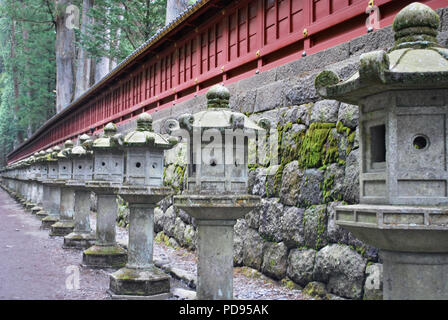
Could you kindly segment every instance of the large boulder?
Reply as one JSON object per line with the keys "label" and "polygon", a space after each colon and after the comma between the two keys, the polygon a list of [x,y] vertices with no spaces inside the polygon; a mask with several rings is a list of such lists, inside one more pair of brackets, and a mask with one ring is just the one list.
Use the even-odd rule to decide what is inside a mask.
{"label": "large boulder", "polygon": [[282,226],[279,222],[283,216],[284,206],[280,203],[278,198],[271,198],[269,199],[263,199],[259,218],[259,232],[262,237],[270,241],[280,242],[283,237],[282,230]]}
{"label": "large boulder", "polygon": [[338,114],[338,121],[341,121],[344,126],[350,128],[350,129],[354,129],[358,126],[359,112],[359,108],[358,106],[344,103],[341,103]]}
{"label": "large boulder", "polygon": [[287,276],[295,282],[302,286],[307,286],[305,285],[313,280],[314,261],[315,259],[316,251],[312,249],[294,249],[290,251],[288,258]]}
{"label": "large boulder", "polygon": [[354,203],[359,203],[359,195],[360,191],[359,186],[359,159],[360,161],[359,149],[354,149],[348,156],[346,162],[344,182],[344,189],[345,191],[344,196],[344,200],[349,203],[356,204]]}
{"label": "large boulder", "polygon": [[263,250],[263,255],[262,272],[267,275],[275,279],[280,280],[284,278],[286,274],[288,253],[288,249],[283,242],[278,243],[270,242],[265,242]]}
{"label": "large boulder", "polygon": [[338,121],[338,114],[340,102],[333,100],[321,100],[315,103],[311,113],[310,122],[312,123],[316,122],[335,123]]}
{"label": "large boulder", "polygon": [[301,177],[299,188],[298,205],[302,207],[307,207],[311,205],[315,205],[323,203],[323,195],[322,188],[324,180],[324,171],[317,169],[306,169]]}
{"label": "large boulder", "polygon": [[294,207],[286,207],[285,205],[280,221],[282,237],[282,240],[288,248],[294,248],[300,247],[304,245],[303,216],[306,209]]}
{"label": "large boulder", "polygon": [[318,206],[313,206],[305,210],[303,219],[304,239],[305,246],[309,248],[313,248],[318,249],[323,247],[328,244],[327,231],[327,220],[326,205],[316,205]]}
{"label": "large boulder", "polygon": [[317,253],[315,261],[315,265],[313,273],[313,279],[326,283],[328,291],[337,295],[353,299],[362,299],[362,290],[364,282],[364,272],[368,261],[355,251],[344,245],[334,244],[326,246]]}
{"label": "large boulder", "polygon": [[260,270],[261,268],[263,256],[263,240],[256,230],[248,228],[245,234],[242,238],[244,244],[243,249],[243,264],[250,267]]}
{"label": "large boulder", "polygon": [[300,192],[300,183],[303,177],[303,170],[301,170],[299,166],[298,161],[292,161],[285,166],[283,170],[281,190],[280,193],[280,199],[283,204],[290,206],[296,206]]}

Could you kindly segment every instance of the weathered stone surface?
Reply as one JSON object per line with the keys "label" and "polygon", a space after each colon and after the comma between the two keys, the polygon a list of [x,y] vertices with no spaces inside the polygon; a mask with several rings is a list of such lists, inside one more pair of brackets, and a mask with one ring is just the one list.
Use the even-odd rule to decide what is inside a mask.
{"label": "weathered stone surface", "polygon": [[381,49],[392,47],[394,43],[394,35],[391,27],[389,26],[356,38],[349,42],[350,48],[350,55],[361,55],[361,54]]}
{"label": "weathered stone surface", "polygon": [[341,61],[349,57],[349,48],[348,43],[343,43],[336,46],[330,48],[305,57],[281,66],[277,68],[277,80],[282,79],[293,77],[297,77],[302,76],[308,72],[313,71],[327,65]]}
{"label": "weathered stone surface", "polygon": [[285,100],[285,96],[283,92],[287,84],[283,81],[278,81],[273,83],[266,85],[257,89],[256,97],[255,101],[254,112],[259,112],[267,110],[275,109],[276,108],[283,107],[286,105]]}
{"label": "weathered stone surface", "polygon": [[251,192],[251,194],[256,195],[260,195],[258,196],[265,197],[266,195],[266,169],[264,168],[255,168],[257,169],[251,171],[251,182],[248,187],[252,187]]}
{"label": "weathered stone surface", "polygon": [[163,214],[158,217],[157,223],[161,225],[163,230],[167,236],[171,237],[175,237],[174,229],[175,231],[176,216],[177,218],[174,206],[170,206]]}
{"label": "weathered stone surface", "polygon": [[280,203],[278,198],[273,198],[271,199],[262,199],[262,204],[260,212],[259,221],[259,232],[262,237],[270,241],[280,242],[283,237],[282,230],[282,226],[279,222],[283,214],[284,206]]}
{"label": "weathered stone surface", "polygon": [[343,204],[338,201],[335,202],[332,202],[327,205],[327,215],[328,219],[327,228],[327,232],[328,240],[333,243],[338,243],[349,244],[349,232],[335,223],[336,219],[336,212],[335,208]]}
{"label": "weathered stone surface", "polygon": [[265,201],[262,197],[262,200],[258,206],[253,210],[246,214],[244,218],[246,221],[249,227],[250,227],[257,230],[260,226],[260,215],[262,210],[264,210]]}
{"label": "weathered stone surface", "polygon": [[367,261],[367,260],[353,250],[346,246],[337,244],[332,244],[325,247],[318,252],[316,256],[313,279],[327,283],[327,290],[332,293],[345,297],[355,299],[360,299],[361,297],[364,278],[364,273]]}
{"label": "weathered stone surface", "polygon": [[367,266],[365,272],[367,275],[365,282],[363,300],[383,300],[383,268],[382,264],[376,263]]}
{"label": "weathered stone surface", "polygon": [[256,101],[257,91],[258,90],[255,89],[247,91],[239,92],[235,95],[231,95],[229,102],[229,105],[231,109],[242,113],[247,113],[247,112],[251,113],[254,112],[255,103]]}
{"label": "weathered stone surface", "polygon": [[327,235],[327,220],[326,205],[316,205],[318,206],[313,206],[305,210],[303,219],[304,241],[306,247],[318,249],[323,247],[328,244]]}
{"label": "weathered stone surface", "polygon": [[241,266],[243,263],[243,249],[245,245],[244,240],[247,231],[249,227],[246,220],[244,219],[238,219],[234,227],[233,247],[233,251],[234,257],[233,256],[234,266]]}
{"label": "weathered stone surface", "polygon": [[294,249],[290,251],[288,258],[287,276],[300,285],[303,286],[312,281],[314,266],[314,262],[316,251],[312,249]]}
{"label": "weathered stone surface", "polygon": [[297,147],[296,144],[295,137],[301,133],[306,131],[307,128],[306,125],[294,123],[293,125],[292,123],[291,129],[284,132],[282,134],[281,148],[282,152],[285,152],[286,150],[290,150]]}
{"label": "weathered stone surface", "polygon": [[297,199],[299,206],[306,207],[311,205],[315,205],[319,204],[323,202],[323,195],[322,188],[324,180],[324,171],[317,169],[306,169],[303,173],[300,181],[299,186],[300,193]]}
{"label": "weathered stone surface", "polygon": [[265,172],[266,176],[265,185],[265,192],[267,197],[278,197],[280,190],[280,186],[276,186],[276,175],[280,168],[280,165],[274,165],[267,168],[266,168]]}
{"label": "weathered stone surface", "polygon": [[254,268],[260,270],[263,259],[263,240],[256,230],[248,228],[244,237],[243,238],[244,247],[243,248],[243,264]]}
{"label": "weathered stone surface", "polygon": [[338,114],[340,102],[333,100],[320,100],[314,104],[311,114],[310,121],[312,123],[316,122],[335,123],[338,121]]}
{"label": "weathered stone surface", "polygon": [[285,205],[280,221],[281,228],[282,240],[288,248],[299,247],[304,245],[303,218],[305,210],[306,209],[294,207],[286,207]]}
{"label": "weathered stone surface", "polygon": [[350,203],[359,203],[359,162],[360,154],[359,149],[354,149],[348,156],[346,162],[344,183],[344,187],[345,191],[344,196],[344,200]]}
{"label": "weathered stone surface", "polygon": [[254,89],[256,89],[265,85],[273,82],[277,80],[276,77],[277,69],[275,68],[270,70],[269,70],[258,73],[253,76],[249,78],[247,78],[237,82],[236,87],[237,92],[245,92]]}
{"label": "weathered stone surface", "polygon": [[358,126],[359,114],[359,107],[355,105],[345,104],[347,103],[341,103],[338,114],[338,121],[341,121],[344,126],[349,128],[354,129]]}
{"label": "weathered stone surface", "polygon": [[292,161],[285,166],[283,171],[282,180],[282,184],[280,194],[280,200],[283,204],[291,206],[296,206],[300,192],[300,184],[303,178],[303,170],[300,169],[297,161]]}
{"label": "weathered stone surface", "polygon": [[183,245],[187,247],[187,248],[191,250],[195,250],[196,249],[197,239],[197,230],[191,225],[187,225],[185,226],[184,235],[184,243]]}
{"label": "weathered stone surface", "polygon": [[323,198],[324,202],[328,202],[336,200],[342,200],[345,191],[344,186],[344,180],[345,172],[344,167],[335,163],[331,163],[327,168],[324,173],[324,181],[322,187],[323,194]]}
{"label": "weathered stone surface", "polygon": [[284,278],[286,274],[287,264],[288,250],[286,246],[283,242],[277,243],[269,242],[265,242],[263,249],[263,255],[262,272],[267,275],[275,279],[279,280]]}
{"label": "weathered stone surface", "polygon": [[308,76],[291,81],[285,90],[286,104],[289,105],[300,105],[312,102],[319,100],[319,98],[315,90],[313,83],[317,73],[312,73],[314,74]]}
{"label": "weathered stone surface", "polygon": [[308,104],[303,104],[298,107],[297,110],[297,121],[304,125],[309,126],[310,122],[312,107],[313,109],[314,105],[313,103],[306,103]]}
{"label": "weathered stone surface", "polygon": [[182,218],[178,217],[175,219],[175,223],[173,233],[173,237],[182,245],[186,244],[185,243],[184,237],[185,227],[185,223],[180,219]]}
{"label": "weathered stone surface", "polygon": [[303,290],[303,293],[307,295],[315,298],[322,299],[326,298],[328,293],[327,292],[325,283],[320,282],[316,281],[311,281],[313,282],[309,282]]}
{"label": "weathered stone surface", "polygon": [[288,108],[283,106],[281,107],[270,110],[258,113],[254,113],[250,115],[249,114],[249,119],[255,122],[258,122],[261,118],[265,118],[269,120],[271,123],[271,128],[276,128],[281,118],[281,115],[288,110]]}

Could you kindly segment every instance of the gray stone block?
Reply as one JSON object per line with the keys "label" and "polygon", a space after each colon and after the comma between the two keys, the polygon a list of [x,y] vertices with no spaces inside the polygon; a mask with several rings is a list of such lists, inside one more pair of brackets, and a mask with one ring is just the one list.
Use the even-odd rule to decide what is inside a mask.
{"label": "gray stone block", "polygon": [[264,254],[263,257],[262,272],[267,275],[275,279],[280,280],[284,278],[286,274],[288,253],[288,250],[285,244],[281,242],[280,243],[266,242],[265,241],[263,249]]}
{"label": "gray stone block", "polygon": [[287,84],[283,81],[279,81],[259,88],[257,90],[254,108],[254,112],[259,112],[274,109],[285,106],[285,98],[284,91]]}
{"label": "gray stone block", "polygon": [[304,235],[304,242],[306,247],[318,249],[323,247],[328,244],[327,235],[327,220],[326,205],[318,205],[309,208],[305,210],[303,219],[304,219],[303,225]]}
{"label": "gray stone block", "polygon": [[313,280],[314,261],[315,259],[316,251],[312,249],[294,249],[290,251],[288,258],[287,276],[295,282],[302,286],[306,286],[310,282]]}
{"label": "gray stone block", "polygon": [[333,100],[322,100],[315,103],[311,113],[310,122],[312,123],[316,122],[335,123],[338,121],[338,114],[339,110],[340,102]]}
{"label": "gray stone block", "polygon": [[336,244],[332,244],[325,247],[318,252],[316,256],[313,274],[313,279],[326,283],[328,291],[337,295],[353,299],[360,299],[362,296],[362,291],[364,280],[364,273],[367,262],[367,260],[353,250],[346,246]]}
{"label": "gray stone block", "polygon": [[391,26],[386,27],[356,38],[351,40],[349,43],[350,51],[350,55],[361,55],[361,54],[377,50],[386,49],[392,47],[394,44],[394,35]]}

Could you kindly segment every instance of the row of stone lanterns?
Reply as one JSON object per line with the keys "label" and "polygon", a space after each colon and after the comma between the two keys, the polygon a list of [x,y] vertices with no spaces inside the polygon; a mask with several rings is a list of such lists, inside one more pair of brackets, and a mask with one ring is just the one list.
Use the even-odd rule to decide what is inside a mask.
{"label": "row of stone lanterns", "polygon": [[[62,148],[56,146],[10,166],[2,172],[3,186],[15,196],[42,220],[42,228],[49,229],[51,236],[64,236],[64,248],[83,248],[82,263],[85,267],[105,268],[122,268],[110,275],[110,292],[113,297],[146,296],[165,298],[170,290],[170,277],[155,266],[153,260],[154,220],[154,209],[159,201],[172,194],[171,188],[163,187],[164,151],[173,147],[178,142],[177,138],[154,133],[152,129],[152,117],[144,112],[137,118],[137,129],[124,135],[118,134],[115,124],[110,123],[105,126],[103,136],[93,140],[87,135],[80,136],[76,147],[69,139]],[[221,145],[221,158],[213,157],[197,164],[192,161],[188,164],[188,180],[185,194],[174,198],[175,206],[183,209],[195,218],[198,226],[198,299],[233,299],[233,226],[236,220],[254,208],[259,202],[259,197],[245,195],[247,189],[248,141],[243,139],[243,144],[237,145],[233,150],[244,155],[241,163],[234,161],[225,164],[226,143]],[[228,106],[229,92],[224,86],[216,85],[207,93],[208,109],[195,115],[185,115],[175,122],[178,129],[185,129],[191,143],[197,130],[202,134],[209,129],[217,129],[224,142],[226,129],[236,130],[240,128],[243,135],[249,130],[263,130],[243,114],[231,111]],[[129,204],[129,242],[127,251],[117,244],[115,230],[117,210],[117,194]],[[89,220],[91,191],[97,196],[96,232],[92,232]],[[191,154],[201,154],[207,143],[190,144]]]}

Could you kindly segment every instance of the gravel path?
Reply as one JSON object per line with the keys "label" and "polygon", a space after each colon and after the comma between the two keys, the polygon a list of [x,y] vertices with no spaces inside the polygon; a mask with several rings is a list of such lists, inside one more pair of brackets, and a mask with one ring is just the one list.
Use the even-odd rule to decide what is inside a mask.
{"label": "gravel path", "polygon": [[[76,300],[83,299],[96,300],[111,299],[107,292],[109,285],[109,275],[115,269],[91,269],[81,267],[82,251],[73,249],[62,249],[63,238],[59,237],[48,237],[48,230],[40,230],[41,221],[27,212],[8,195],[4,190],[0,189],[0,218],[2,222],[0,226],[0,299],[25,299],[50,300],[69,299]],[[288,299],[299,300],[307,298],[298,290],[291,290],[280,283],[269,279],[253,269],[243,267],[234,269],[234,295],[236,299]],[[154,259],[157,265],[173,276],[171,283],[172,292],[179,288],[183,289],[194,290],[196,281],[196,254],[183,248],[173,248],[161,243],[155,243],[154,250]],[[126,229],[116,226],[117,240],[121,245],[126,246],[128,239],[128,233]],[[96,217],[92,213],[91,218],[91,227],[95,229]],[[76,285],[75,278],[79,279],[79,289]],[[180,299],[175,296],[171,299]]]}

